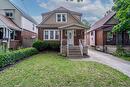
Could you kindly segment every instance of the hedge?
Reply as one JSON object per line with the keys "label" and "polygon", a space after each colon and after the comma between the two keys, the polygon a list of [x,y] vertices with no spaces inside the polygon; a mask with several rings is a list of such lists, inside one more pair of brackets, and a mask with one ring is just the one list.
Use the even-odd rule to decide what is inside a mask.
{"label": "hedge", "polygon": [[58,41],[43,41],[39,40],[33,43],[33,47],[37,49],[39,51],[59,51],[60,49],[60,42]]}
{"label": "hedge", "polygon": [[29,57],[38,53],[37,49],[33,48],[24,48],[26,49],[22,49],[10,52],[2,54],[0,54],[0,68],[2,68],[8,65],[14,64],[16,62],[25,58]]}

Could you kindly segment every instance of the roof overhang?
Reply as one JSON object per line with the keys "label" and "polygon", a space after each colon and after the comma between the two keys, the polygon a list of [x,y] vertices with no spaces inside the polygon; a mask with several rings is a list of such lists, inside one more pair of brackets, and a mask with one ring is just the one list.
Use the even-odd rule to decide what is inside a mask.
{"label": "roof overhang", "polygon": [[89,29],[87,27],[79,24],[70,24],[68,25],[67,25],[59,27],[59,29]]}

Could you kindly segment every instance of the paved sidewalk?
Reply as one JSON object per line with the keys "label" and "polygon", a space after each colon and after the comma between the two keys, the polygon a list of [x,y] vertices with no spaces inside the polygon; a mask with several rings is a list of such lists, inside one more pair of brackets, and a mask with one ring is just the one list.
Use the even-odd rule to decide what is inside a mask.
{"label": "paved sidewalk", "polygon": [[90,57],[89,58],[77,59],[73,59],[71,60],[78,61],[95,61],[109,66],[120,71],[121,72],[130,77],[130,62],[123,60],[109,54],[108,54],[94,50],[90,50],[90,48],[88,54]]}

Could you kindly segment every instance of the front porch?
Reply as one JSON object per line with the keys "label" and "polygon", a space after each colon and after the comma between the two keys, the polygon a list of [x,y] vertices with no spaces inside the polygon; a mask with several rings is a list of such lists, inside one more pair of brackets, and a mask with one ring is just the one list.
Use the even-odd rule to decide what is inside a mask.
{"label": "front porch", "polygon": [[60,27],[60,33],[61,31],[60,38],[60,42],[61,44],[60,49],[60,53],[61,53],[69,57],[82,57],[86,55],[87,55],[87,47],[85,43],[85,36],[86,28],[84,26],[78,25],[68,25],[70,26],[66,26]]}
{"label": "front porch", "polygon": [[0,46],[1,46],[5,49],[17,49],[20,45],[21,35],[21,31],[19,31],[11,29],[4,27],[0,27]]}

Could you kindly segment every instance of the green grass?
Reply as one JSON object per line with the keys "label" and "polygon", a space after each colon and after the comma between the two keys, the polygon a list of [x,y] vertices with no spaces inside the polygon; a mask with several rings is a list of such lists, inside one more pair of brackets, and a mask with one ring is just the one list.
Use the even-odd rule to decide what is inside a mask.
{"label": "green grass", "polygon": [[0,87],[130,87],[130,78],[129,78],[123,74],[111,68],[101,64],[94,62],[80,62],[72,61],[68,60],[63,57],[59,56],[55,53],[44,53],[32,57],[17,64],[10,68],[6,69],[0,73]]}
{"label": "green grass", "polygon": [[123,57],[118,57],[120,58],[127,61],[130,61],[130,57],[125,57],[121,56]]}

